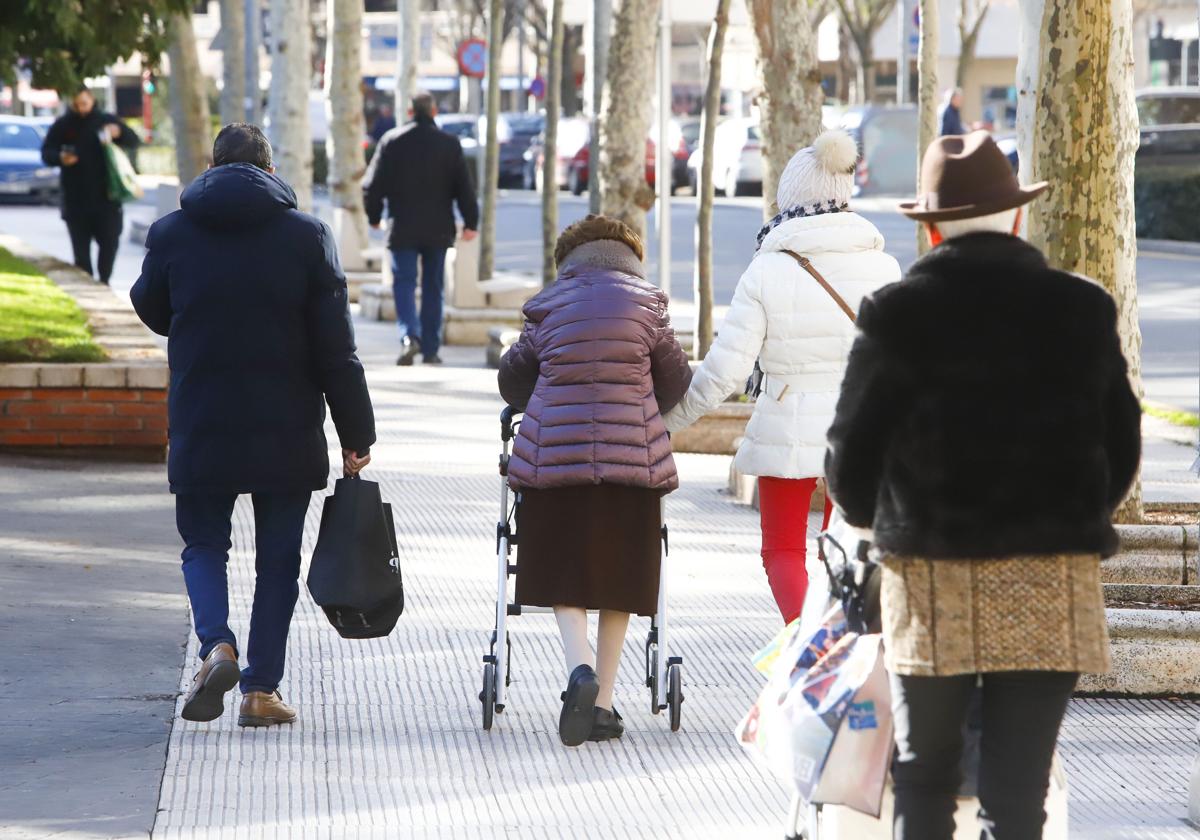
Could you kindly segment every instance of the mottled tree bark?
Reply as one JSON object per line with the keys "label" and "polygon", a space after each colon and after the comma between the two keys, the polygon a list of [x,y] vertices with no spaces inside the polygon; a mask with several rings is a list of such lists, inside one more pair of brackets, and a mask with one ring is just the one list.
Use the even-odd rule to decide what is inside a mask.
{"label": "mottled tree bark", "polygon": [[296,192],[299,209],[309,212],[312,208],[313,156],[308,104],[311,75],[311,31],[308,0],[271,0],[271,83],[268,106],[269,132],[278,173]]}
{"label": "mottled tree bark", "polygon": [[500,112],[500,60],[503,41],[502,27],[503,19],[503,0],[490,0],[489,11],[488,68],[484,177],[482,187],[483,198],[481,220],[479,266],[479,281],[487,280],[492,277],[494,268],[495,221],[499,167],[499,153],[497,131]]}
{"label": "mottled tree bark", "polygon": [[343,267],[354,272],[366,268],[363,253],[368,244],[367,224],[362,195],[362,179],[365,167],[362,148],[365,125],[361,84],[362,50],[363,0],[328,0],[328,33],[325,89],[329,129],[327,148],[330,165],[328,187],[333,209],[333,226]]}
{"label": "mottled tree bark", "polygon": [[191,12],[173,13],[168,21],[168,52],[171,74],[169,90],[170,106],[174,130],[177,170],[181,185],[186,185],[205,170],[210,162],[212,140],[208,100],[205,88],[206,82],[200,68]]}
{"label": "mottled tree bark", "polygon": [[729,20],[730,0],[718,0],[714,21],[710,30],[707,55],[708,74],[701,124],[701,164],[697,186],[696,259],[694,299],[697,307],[694,355],[696,359],[704,359],[714,339],[713,310],[712,225],[714,191],[713,172],[713,157],[716,126],[720,119],[721,77],[725,36]]}
{"label": "mottled tree bark", "polygon": [[[937,75],[938,41],[938,0],[919,0],[920,18],[918,64],[918,157],[916,178],[918,195],[926,188],[920,182],[921,161],[928,147],[938,135],[938,119],[939,85]],[[925,226],[917,225],[917,254],[924,254],[931,248]]]}
{"label": "mottled tree bark", "polygon": [[816,48],[816,27],[812,25],[809,0],[745,0],[755,35],[759,70],[763,89],[759,102],[761,115],[760,133],[762,140],[764,218],[770,218],[780,211],[776,203],[778,180],[791,156],[800,149],[810,145],[820,132],[824,97]]}
{"label": "mottled tree bark", "polygon": [[[1129,378],[1137,394],[1141,396],[1141,342],[1136,283],[1136,241],[1133,190],[1135,154],[1140,140],[1133,81],[1132,12],[1129,0],[1029,0],[1023,6],[1021,63],[1018,70],[1022,177],[1026,182],[1050,180],[1052,189],[1027,207],[1027,235],[1054,267],[1088,276],[1107,289],[1116,301],[1121,342],[1129,367]],[[1143,517],[1140,479],[1116,515],[1119,522],[1138,522]]]}
{"label": "mottled tree bark", "polygon": [[624,0],[615,17],[599,124],[600,151],[599,176],[602,198],[601,209],[604,214],[621,219],[644,237],[646,229],[646,212],[653,204],[656,192],[646,183],[646,145],[654,99],[656,25],[659,11],[659,0]]}
{"label": "mottled tree bark", "polygon": [[550,37],[545,105],[546,113],[544,136],[542,207],[542,236],[543,250],[542,269],[543,285],[549,285],[555,281],[557,274],[554,254],[558,233],[558,210],[557,159],[558,149],[557,138],[560,107],[561,79],[563,72],[563,43],[564,37],[563,0],[551,0]]}
{"label": "mottled tree bark", "polygon": [[221,0],[220,9],[221,25],[224,41],[222,54],[223,74],[223,84],[219,104],[222,125],[245,121],[246,78],[245,31],[245,15],[244,0]]}

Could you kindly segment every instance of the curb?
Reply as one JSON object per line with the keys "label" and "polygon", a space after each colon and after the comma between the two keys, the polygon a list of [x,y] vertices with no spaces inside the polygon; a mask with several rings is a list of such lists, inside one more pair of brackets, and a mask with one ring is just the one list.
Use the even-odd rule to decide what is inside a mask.
{"label": "curb", "polygon": [[1137,244],[1139,256],[1146,252],[1187,256],[1200,256],[1200,242],[1192,242],[1171,240],[1149,239],[1138,239]]}

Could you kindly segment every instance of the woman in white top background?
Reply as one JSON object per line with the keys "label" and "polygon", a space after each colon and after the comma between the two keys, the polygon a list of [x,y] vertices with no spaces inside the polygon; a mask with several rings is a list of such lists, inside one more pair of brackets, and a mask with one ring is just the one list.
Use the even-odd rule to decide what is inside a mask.
{"label": "woman in white top background", "polygon": [[826,440],[856,330],[852,318],[863,298],[901,277],[897,260],[884,253],[884,238],[872,223],[848,209],[857,157],[855,142],[843,131],[827,131],[792,157],[780,178],[776,199],[781,210],[759,233],[757,252],[739,281],[728,313],[684,400],[664,418],[672,433],[688,426],[742,388],[758,360],[763,374],[760,394],[734,462],[741,473],[759,477],[763,565],[785,623],[799,616],[807,587],[806,552],[808,512],[818,479],[822,477]]}

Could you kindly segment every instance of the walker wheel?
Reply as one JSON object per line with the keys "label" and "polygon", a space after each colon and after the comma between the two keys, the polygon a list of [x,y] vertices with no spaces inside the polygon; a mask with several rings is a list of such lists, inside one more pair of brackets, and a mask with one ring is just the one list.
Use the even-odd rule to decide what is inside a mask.
{"label": "walker wheel", "polygon": [[489,662],[485,664],[483,671],[483,679],[482,690],[479,697],[482,704],[482,726],[485,731],[490,731],[492,727],[495,708],[496,690],[496,682],[495,665]]}
{"label": "walker wheel", "polygon": [[658,702],[659,691],[658,680],[658,662],[659,653],[656,645],[651,652],[650,663],[650,668],[647,680],[647,683],[650,689],[651,705],[650,709],[652,714],[657,715],[661,712]]}
{"label": "walker wheel", "polygon": [[682,669],[680,664],[672,664],[668,670],[668,688],[667,697],[669,712],[670,726],[671,732],[678,732],[681,722],[681,706],[684,699],[682,691]]}

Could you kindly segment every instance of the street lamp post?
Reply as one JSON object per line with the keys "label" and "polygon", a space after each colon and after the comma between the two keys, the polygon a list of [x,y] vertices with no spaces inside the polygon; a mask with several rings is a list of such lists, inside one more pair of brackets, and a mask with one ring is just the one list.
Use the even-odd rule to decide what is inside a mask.
{"label": "street lamp post", "polygon": [[661,0],[659,24],[659,51],[658,94],[659,106],[656,151],[656,187],[658,195],[658,209],[657,230],[659,242],[659,287],[669,295],[671,263],[670,210],[672,167],[672,159],[668,145],[668,131],[672,108],[671,65],[671,23],[670,0]]}

